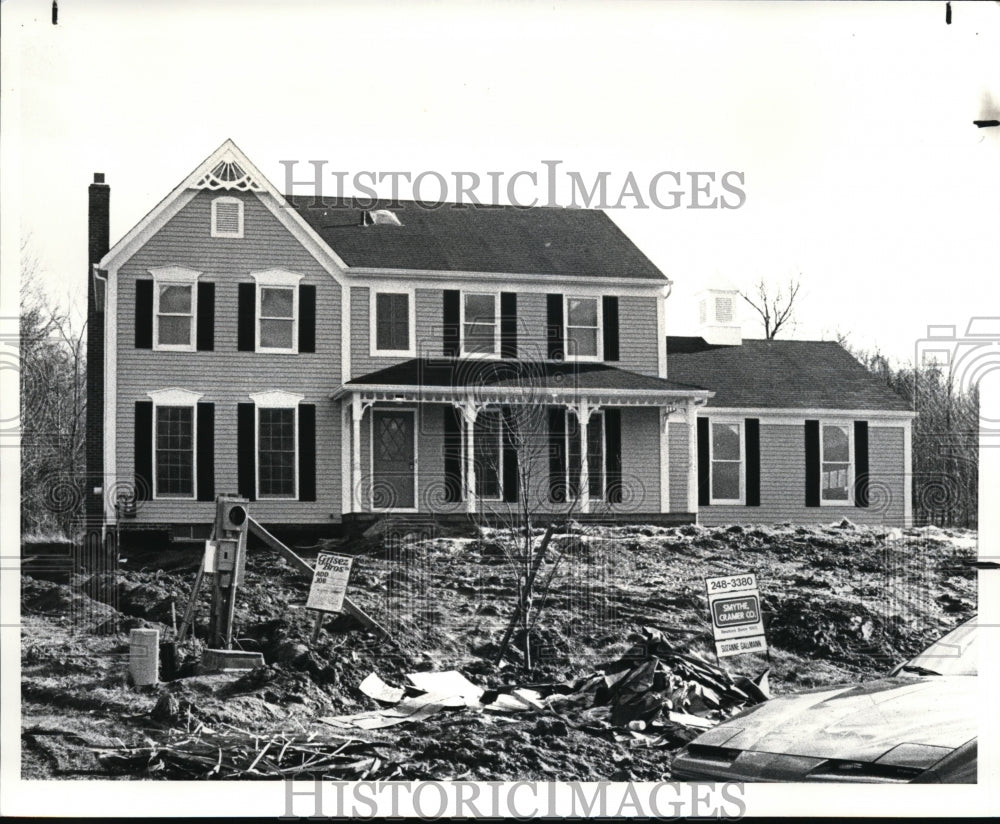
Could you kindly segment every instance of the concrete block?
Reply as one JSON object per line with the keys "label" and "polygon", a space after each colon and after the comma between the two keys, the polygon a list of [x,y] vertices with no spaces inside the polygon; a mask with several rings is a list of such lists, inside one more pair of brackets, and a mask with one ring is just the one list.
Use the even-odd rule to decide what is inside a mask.
{"label": "concrete block", "polygon": [[155,629],[131,629],[130,636],[129,671],[134,686],[145,686],[158,683],[159,665],[159,631]]}

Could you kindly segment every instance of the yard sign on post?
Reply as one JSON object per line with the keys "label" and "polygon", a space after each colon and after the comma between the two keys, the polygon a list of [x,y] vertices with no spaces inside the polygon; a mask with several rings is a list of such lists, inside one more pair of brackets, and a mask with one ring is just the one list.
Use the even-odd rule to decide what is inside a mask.
{"label": "yard sign on post", "polygon": [[755,573],[746,572],[727,576],[706,578],[706,587],[716,649],[718,658],[749,652],[766,652],[767,648],[760,606],[760,599]]}
{"label": "yard sign on post", "polygon": [[317,559],[307,601],[306,608],[317,611],[317,619],[313,632],[313,640],[317,639],[324,613],[338,613],[342,610],[353,559],[352,557],[331,553],[319,553]]}

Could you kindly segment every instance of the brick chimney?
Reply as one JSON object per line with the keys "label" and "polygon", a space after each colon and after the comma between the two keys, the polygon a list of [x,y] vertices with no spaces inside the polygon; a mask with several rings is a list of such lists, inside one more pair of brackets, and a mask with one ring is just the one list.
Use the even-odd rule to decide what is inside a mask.
{"label": "brick chimney", "polygon": [[96,281],[94,265],[102,259],[109,249],[110,191],[102,173],[95,173],[93,182],[88,188],[88,255],[87,278],[88,285],[87,326],[87,380],[86,451],[87,485],[85,491],[85,507],[88,535],[92,529],[100,529],[103,523],[104,467],[103,462],[104,440],[104,331],[105,327],[104,296],[98,292],[106,287]]}

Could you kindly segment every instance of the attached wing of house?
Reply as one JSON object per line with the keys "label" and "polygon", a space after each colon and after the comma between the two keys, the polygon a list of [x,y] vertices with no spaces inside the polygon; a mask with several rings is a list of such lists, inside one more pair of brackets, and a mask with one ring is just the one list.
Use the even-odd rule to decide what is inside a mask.
{"label": "attached wing of house", "polygon": [[[813,432],[812,406],[777,407],[752,393],[728,407],[735,388],[715,389],[721,373],[669,358],[665,309],[670,283],[605,214],[592,210],[320,200],[319,193],[282,197],[234,143],[227,140],[111,249],[107,249],[108,196],[103,181],[91,185],[90,362],[104,365],[92,373],[88,465],[94,480],[89,503],[94,516],[123,530],[156,529],[182,539],[204,534],[216,494],[237,493],[252,501],[256,518],[282,531],[332,532],[346,522],[402,512],[439,519],[526,514],[678,523],[740,505],[737,520],[816,518],[816,513],[769,498],[789,491],[768,486],[772,423],[796,415],[798,428]],[[843,463],[833,439],[823,448],[815,480],[824,488]],[[895,410],[888,399],[872,396],[856,409],[872,427]],[[853,511],[862,462],[846,461],[851,497],[835,505]],[[736,477],[738,498],[703,497],[705,486],[729,495]],[[737,422],[732,430],[717,428],[716,408]],[[726,431],[740,443],[737,457],[726,457]],[[755,459],[758,464],[760,505],[750,492]],[[879,462],[881,440],[872,434],[869,461]],[[849,450],[859,446],[861,429],[851,429]],[[769,382],[797,382],[788,371]],[[852,406],[832,417],[848,420]],[[735,348],[752,361],[751,348]]]}

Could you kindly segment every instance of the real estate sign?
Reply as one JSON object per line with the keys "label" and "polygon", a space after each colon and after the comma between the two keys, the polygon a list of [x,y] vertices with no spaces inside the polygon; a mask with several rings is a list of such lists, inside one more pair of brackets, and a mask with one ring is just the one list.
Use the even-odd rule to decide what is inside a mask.
{"label": "real estate sign", "polygon": [[706,578],[706,587],[716,649],[718,657],[722,657],[749,652],[762,652],[767,650],[762,619],[756,575],[752,571],[725,576]]}
{"label": "real estate sign", "polygon": [[317,558],[312,581],[305,608],[325,612],[341,612],[353,560],[351,557],[332,553],[320,553]]}

